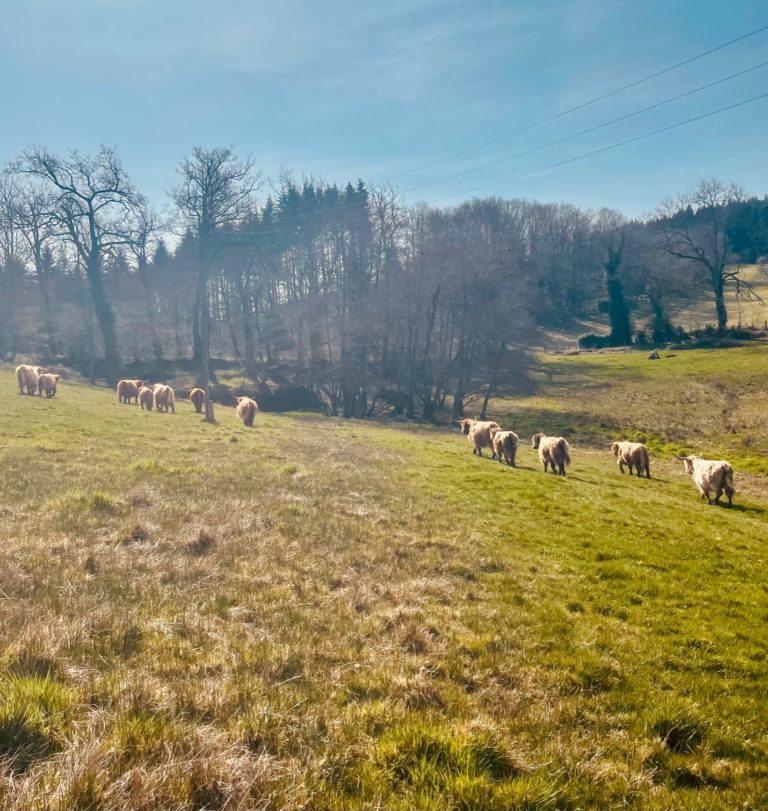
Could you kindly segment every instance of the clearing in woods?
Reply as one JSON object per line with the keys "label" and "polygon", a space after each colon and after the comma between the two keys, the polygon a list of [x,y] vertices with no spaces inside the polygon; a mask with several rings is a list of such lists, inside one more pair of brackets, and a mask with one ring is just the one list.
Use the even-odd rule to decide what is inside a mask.
{"label": "clearing in woods", "polygon": [[[534,451],[522,445],[517,470],[472,455],[466,438],[444,428],[346,421],[315,416],[259,414],[254,430],[237,423],[233,409],[218,408],[216,427],[204,424],[188,402],[179,402],[175,417],[117,404],[114,393],[63,381],[54,400],[18,396],[11,368],[0,370],[0,807],[7,809],[577,809],[581,808],[704,809],[763,808],[768,805],[768,567],[766,563],[766,348],[680,353],[652,363],[639,354],[542,359],[538,397],[493,402],[491,414],[527,440],[534,429],[569,433],[573,460],[567,479],[541,473]],[[683,447],[724,456],[737,467],[735,508],[707,506],[670,456]],[[645,436],[654,452],[651,481],[621,476],[603,443],[622,436]]]}

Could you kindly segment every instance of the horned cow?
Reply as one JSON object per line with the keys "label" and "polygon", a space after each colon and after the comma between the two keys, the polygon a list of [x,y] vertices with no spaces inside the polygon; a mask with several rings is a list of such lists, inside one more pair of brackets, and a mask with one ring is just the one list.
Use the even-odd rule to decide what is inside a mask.
{"label": "horned cow", "polygon": [[734,472],[732,466],[724,460],[707,460],[697,456],[678,456],[677,458],[683,462],[685,471],[692,476],[695,483],[701,494],[701,498],[707,500],[710,505],[714,502],[709,493],[715,492],[714,503],[718,504],[724,491],[728,497],[728,506],[732,506],[734,490],[733,483]]}
{"label": "horned cow", "polygon": [[491,450],[492,458],[496,459],[496,453],[493,444],[493,437],[495,433],[501,430],[500,426],[495,422],[491,421],[482,421],[470,418],[466,418],[459,421],[462,434],[467,436],[469,441],[473,448],[473,453],[482,457],[482,449],[487,448]]}
{"label": "horned cow", "polygon": [[570,463],[569,446],[565,438],[547,436],[542,433],[535,433],[532,438],[532,448],[539,451],[539,458],[543,465],[545,474],[549,465],[551,465],[552,472],[562,476],[566,475],[565,467]]}
{"label": "horned cow", "polygon": [[650,480],[649,463],[649,456],[647,448],[643,443],[624,441],[611,443],[611,449],[613,453],[617,458],[617,463],[622,474],[624,473],[624,465],[628,467],[631,476],[634,468],[638,477],[644,475]]}

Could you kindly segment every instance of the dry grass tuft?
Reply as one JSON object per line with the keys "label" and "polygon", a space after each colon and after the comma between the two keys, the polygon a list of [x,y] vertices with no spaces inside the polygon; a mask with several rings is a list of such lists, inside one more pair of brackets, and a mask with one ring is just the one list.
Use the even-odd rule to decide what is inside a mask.
{"label": "dry grass tuft", "polygon": [[202,528],[198,530],[195,538],[187,544],[185,548],[188,554],[196,556],[204,556],[209,554],[217,545],[217,540],[215,535],[209,529]]}

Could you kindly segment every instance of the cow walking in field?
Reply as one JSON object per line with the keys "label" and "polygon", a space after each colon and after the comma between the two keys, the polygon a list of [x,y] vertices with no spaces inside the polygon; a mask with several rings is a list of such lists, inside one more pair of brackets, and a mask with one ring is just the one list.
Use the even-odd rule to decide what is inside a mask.
{"label": "cow walking in field", "polygon": [[44,391],[47,399],[55,396],[57,391],[57,385],[60,378],[58,374],[43,373],[38,376],[37,386],[38,390],[38,394],[41,398]]}
{"label": "cow walking in field", "polygon": [[152,411],[154,400],[154,393],[152,389],[146,386],[142,386],[139,391],[139,395],[138,397],[142,410],[146,409],[148,411]]}
{"label": "cow walking in field", "polygon": [[201,413],[205,402],[205,391],[201,388],[193,388],[189,394],[189,399],[194,406],[197,413]]}
{"label": "cow walking in field", "polygon": [[501,430],[500,426],[496,422],[490,421],[482,421],[470,418],[465,418],[458,422],[463,435],[467,436],[470,443],[473,449],[473,454],[481,456],[483,448],[488,448],[491,452],[492,458],[496,459],[496,454],[493,443],[493,438],[495,433]]}
{"label": "cow walking in field", "polygon": [[733,498],[735,491],[733,484],[734,471],[731,465],[723,460],[707,460],[697,456],[678,456],[677,458],[683,462],[686,473],[692,476],[694,482],[699,490],[702,499],[706,499],[709,504],[713,503],[710,493],[715,492],[714,504],[718,504],[724,491],[728,499],[728,506],[732,506]]}
{"label": "cow walking in field", "polygon": [[255,417],[258,410],[258,405],[255,400],[245,396],[237,397],[236,413],[246,427],[252,427],[254,423]]}
{"label": "cow walking in field", "polygon": [[638,477],[644,475],[650,480],[649,463],[649,454],[646,446],[642,443],[624,441],[612,443],[611,450],[617,459],[617,463],[622,474],[624,473],[624,465],[628,467],[630,477],[633,473],[633,468]]}
{"label": "cow walking in field", "polygon": [[570,464],[569,445],[565,438],[559,437],[547,436],[541,433],[536,433],[532,438],[532,448],[539,451],[539,458],[543,465],[544,471],[546,474],[548,466],[551,466],[552,472],[564,476],[566,475],[566,466]]}
{"label": "cow walking in field", "polygon": [[519,439],[518,435],[512,431],[498,431],[494,433],[492,440],[495,454],[499,462],[505,462],[512,467],[516,466],[515,462]]}
{"label": "cow walking in field", "polygon": [[145,386],[145,381],[138,379],[123,379],[118,381],[116,389],[118,397],[118,402],[122,404],[128,404],[133,400],[134,404],[138,404],[139,392],[142,387]]}
{"label": "cow walking in field", "polygon": [[45,368],[38,366],[34,366],[23,364],[16,368],[16,376],[19,387],[19,393],[23,395],[25,393],[32,396],[37,393],[38,383],[38,379],[41,374],[45,373]]}
{"label": "cow walking in field", "polygon": [[156,384],[154,387],[154,401],[155,409],[159,412],[166,412],[170,411],[175,414],[175,396],[174,391],[171,386],[164,384]]}

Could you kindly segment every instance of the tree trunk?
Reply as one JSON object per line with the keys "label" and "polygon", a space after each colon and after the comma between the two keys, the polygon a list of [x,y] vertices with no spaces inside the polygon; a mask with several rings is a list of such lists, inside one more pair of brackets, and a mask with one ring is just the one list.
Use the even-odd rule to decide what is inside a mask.
{"label": "tree trunk", "polygon": [[455,420],[459,420],[463,418],[463,407],[464,393],[461,389],[457,389],[454,394],[453,401],[452,418]]}
{"label": "tree trunk", "polygon": [[103,286],[103,281],[98,257],[91,257],[86,266],[95,313],[102,335],[104,346],[105,372],[105,378],[110,385],[114,385],[117,381],[120,364],[116,331],[115,316]]}
{"label": "tree trunk", "polygon": [[154,304],[147,274],[147,268],[145,262],[140,261],[138,270],[144,296],[147,311],[152,347],[156,360],[161,360],[163,356],[162,346],[157,329]]}
{"label": "tree trunk", "polygon": [[48,351],[51,358],[55,357],[57,353],[57,345],[55,337],[55,332],[53,314],[47,281],[43,274],[38,272],[38,284],[41,294],[42,299],[46,333],[48,346]]}
{"label": "tree trunk", "polygon": [[214,406],[210,396],[209,386],[211,377],[210,372],[210,313],[208,283],[212,261],[212,255],[206,240],[200,238],[198,249],[198,272],[196,290],[196,304],[193,316],[193,341],[197,341],[198,365],[198,386],[205,390],[205,420],[210,423],[215,423]]}
{"label": "tree trunk", "polygon": [[724,282],[721,272],[714,270],[712,271],[713,279],[713,288],[715,296],[716,313],[717,321],[717,327],[718,333],[723,333],[727,326],[728,319],[724,293]]}
{"label": "tree trunk", "polygon": [[495,361],[492,369],[491,376],[486,391],[479,419],[482,420],[487,420],[487,410],[490,398],[495,392],[497,380],[502,358],[506,348],[503,342],[499,347],[499,349],[495,356]]}
{"label": "tree trunk", "polygon": [[[201,283],[202,269],[199,269],[196,288],[195,301],[192,317],[193,360],[201,369],[202,357],[201,315],[203,308],[203,304],[204,292],[201,288]],[[206,383],[198,378],[198,385],[204,387]],[[203,287],[205,284],[204,277],[202,281]]]}
{"label": "tree trunk", "polygon": [[202,303],[203,309],[200,315],[201,350],[200,363],[200,380],[205,381],[203,386],[205,393],[205,420],[210,423],[215,423],[214,410],[214,404],[210,397],[209,385],[210,379],[209,347],[210,339],[209,331],[210,317],[207,290],[206,287]]}

